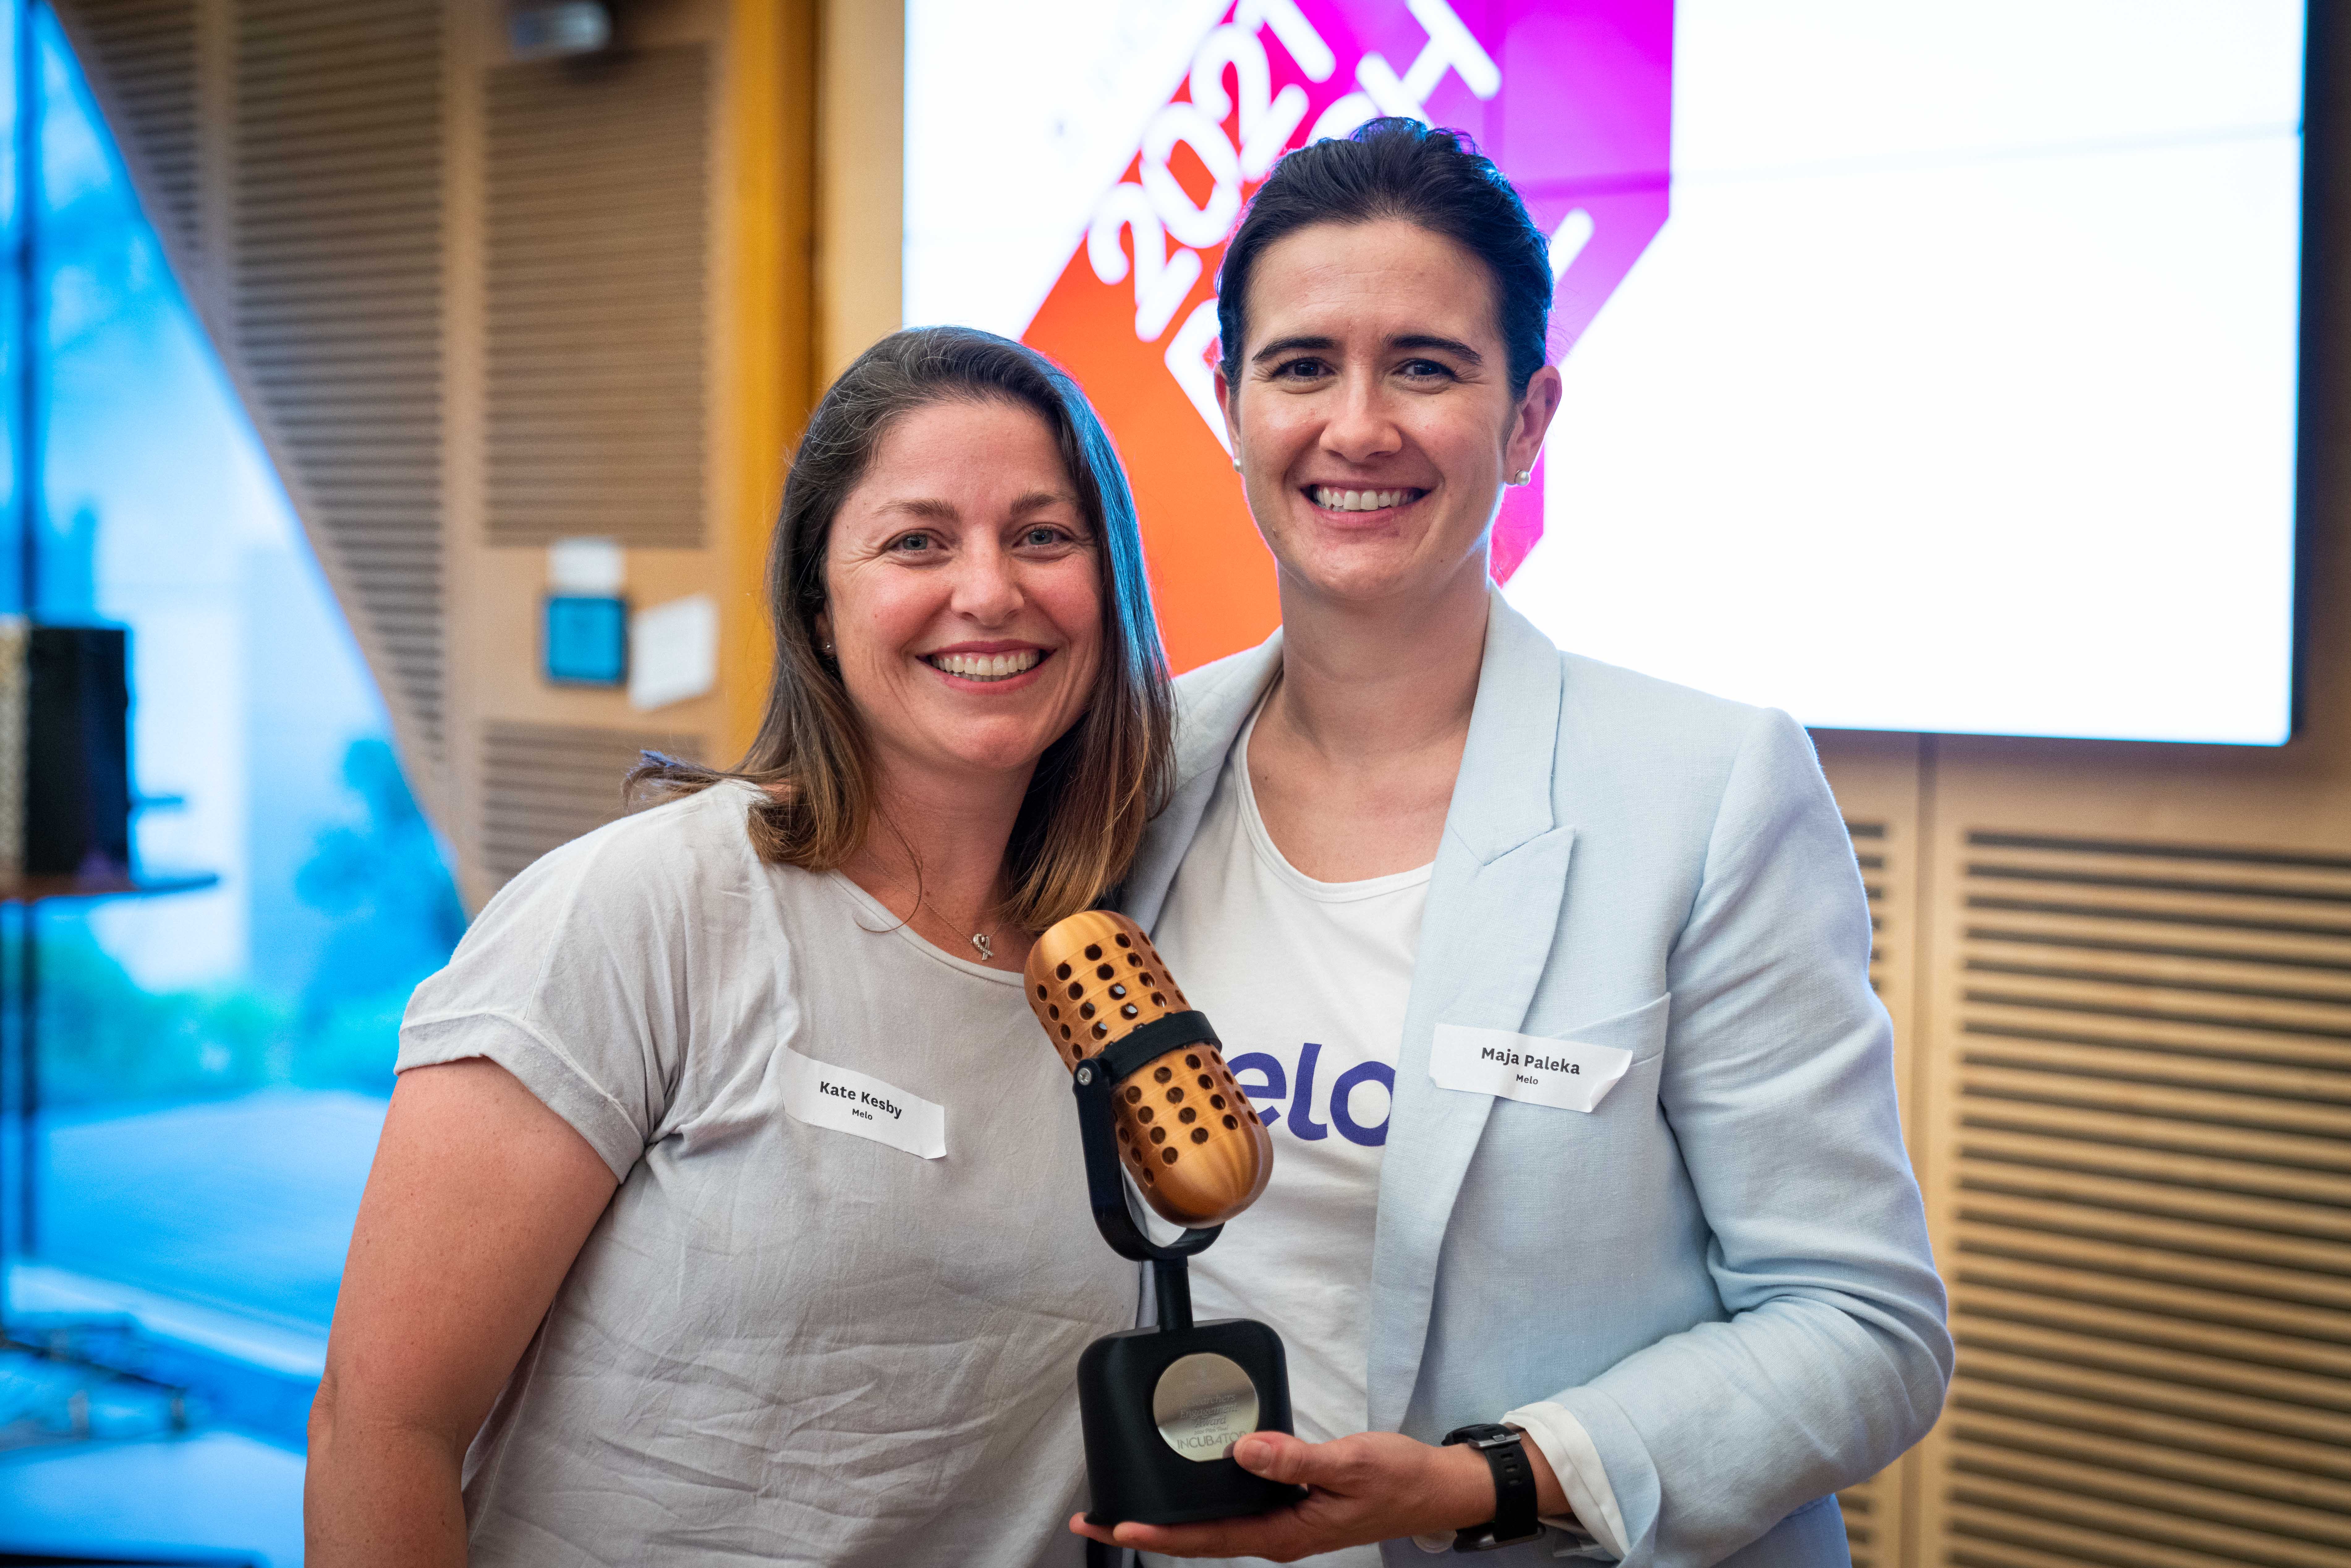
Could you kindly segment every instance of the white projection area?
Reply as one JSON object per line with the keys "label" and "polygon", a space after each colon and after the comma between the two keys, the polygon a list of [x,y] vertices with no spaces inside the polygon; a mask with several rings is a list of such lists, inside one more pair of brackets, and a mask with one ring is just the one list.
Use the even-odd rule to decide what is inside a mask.
{"label": "white projection area", "polygon": [[[1565,648],[1837,727],[2277,745],[2290,728],[2304,7],[2274,0],[1683,0],[1675,8],[1670,216],[1562,365],[1566,397],[1547,447],[1543,534],[1506,583],[1507,596]],[[913,0],[908,8],[906,317],[1021,330],[1222,5],[1146,1],[992,6]]]}

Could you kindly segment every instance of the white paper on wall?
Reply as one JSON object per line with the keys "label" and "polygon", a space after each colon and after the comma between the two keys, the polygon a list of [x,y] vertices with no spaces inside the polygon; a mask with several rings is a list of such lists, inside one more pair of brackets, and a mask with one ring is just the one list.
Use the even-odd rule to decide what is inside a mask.
{"label": "white paper on wall", "polygon": [[716,685],[719,619],[714,598],[705,594],[695,594],[638,611],[632,618],[628,695],[632,706],[640,710],[653,709],[705,695]]}

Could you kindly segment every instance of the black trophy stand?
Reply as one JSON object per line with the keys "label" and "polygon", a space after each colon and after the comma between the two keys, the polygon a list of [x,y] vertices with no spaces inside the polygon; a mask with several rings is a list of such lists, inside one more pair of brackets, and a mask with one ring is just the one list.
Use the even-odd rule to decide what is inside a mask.
{"label": "black trophy stand", "polygon": [[[1249,1319],[1194,1322],[1186,1260],[1217,1239],[1222,1226],[1186,1229],[1168,1245],[1154,1242],[1144,1231],[1120,1166],[1115,1139],[1113,1093],[1117,1083],[1170,1049],[1207,1038],[1197,1015],[1172,1015],[1117,1040],[1076,1066],[1074,1084],[1091,1206],[1100,1232],[1116,1253],[1150,1266],[1157,1323],[1106,1336],[1088,1346],[1079,1364],[1080,1403],[1092,1504],[1087,1521],[1106,1527],[1128,1521],[1166,1525],[1269,1512],[1304,1498],[1304,1489],[1256,1477],[1228,1456],[1232,1437],[1249,1430],[1291,1431],[1291,1417],[1282,1343],[1270,1326]],[[1201,1026],[1169,1044],[1166,1029],[1189,1019]]]}

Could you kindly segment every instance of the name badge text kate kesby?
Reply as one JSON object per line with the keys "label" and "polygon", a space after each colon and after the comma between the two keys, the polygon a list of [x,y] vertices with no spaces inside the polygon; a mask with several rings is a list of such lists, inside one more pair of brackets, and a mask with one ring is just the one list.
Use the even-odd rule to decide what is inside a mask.
{"label": "name badge text kate kesby", "polygon": [[868,1138],[927,1159],[945,1155],[944,1108],[868,1075],[813,1060],[788,1047],[781,1048],[784,1107],[792,1118],[804,1124]]}

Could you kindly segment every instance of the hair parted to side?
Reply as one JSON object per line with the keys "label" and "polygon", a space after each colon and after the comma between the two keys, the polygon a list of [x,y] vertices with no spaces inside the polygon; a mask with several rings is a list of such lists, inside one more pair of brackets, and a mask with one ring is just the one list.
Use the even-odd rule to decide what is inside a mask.
{"label": "hair parted to side", "polygon": [[776,653],[766,715],[745,758],[733,769],[711,768],[651,754],[629,778],[633,797],[689,795],[731,777],[760,785],[769,798],[753,809],[749,831],[762,858],[821,873],[841,865],[875,829],[877,804],[870,748],[836,664],[820,653],[816,620],[826,605],[826,560],[831,528],[844,501],[862,481],[886,433],[910,412],[946,401],[999,401],[1033,409],[1050,426],[1095,541],[1104,616],[1101,663],[1087,710],[1040,758],[1007,847],[1005,918],[1033,931],[1094,904],[1125,874],[1145,828],[1173,788],[1172,694],[1151,604],[1133,495],[1106,433],[1079,387],[1041,355],[1019,343],[973,329],[945,327],[900,330],[878,341],[842,372],[816,407],[789,468],[766,576]]}
{"label": "hair parted to side", "polygon": [[1547,359],[1547,324],[1554,287],[1547,241],[1510,182],[1465,133],[1396,117],[1368,120],[1347,138],[1320,141],[1285,154],[1258,192],[1222,258],[1217,283],[1223,370],[1228,388],[1239,385],[1249,280],[1265,250],[1295,231],[1319,224],[1356,225],[1385,219],[1402,219],[1453,241],[1483,261],[1493,280],[1500,334],[1509,350],[1511,395],[1520,398]]}

